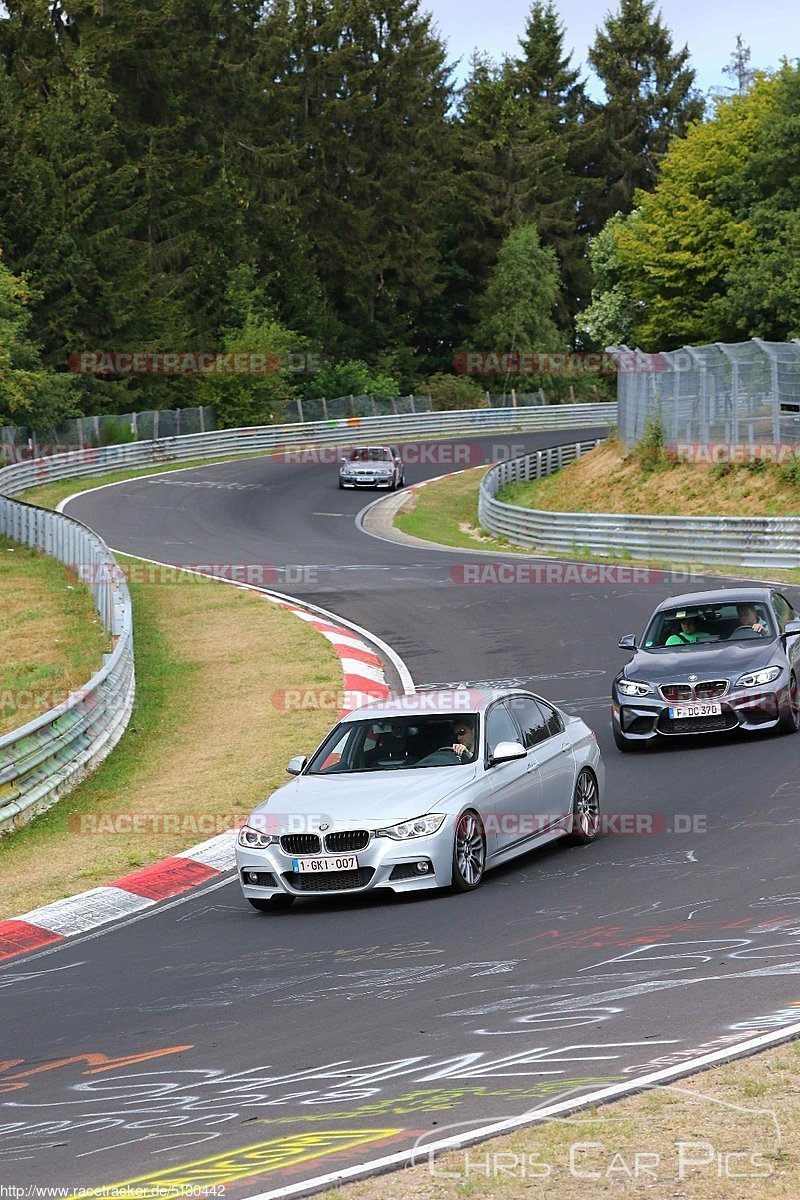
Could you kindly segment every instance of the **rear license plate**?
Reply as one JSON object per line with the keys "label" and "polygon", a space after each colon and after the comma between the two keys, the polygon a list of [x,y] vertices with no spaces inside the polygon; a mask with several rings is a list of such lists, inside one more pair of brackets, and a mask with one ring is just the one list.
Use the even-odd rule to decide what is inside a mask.
{"label": "rear license plate", "polygon": [[681,719],[711,716],[717,716],[722,714],[722,708],[720,703],[716,702],[705,702],[699,703],[680,705],[669,708],[669,716],[673,719]]}
{"label": "rear license plate", "polygon": [[343,855],[339,856],[308,858],[296,858],[292,860],[293,871],[301,873],[330,872],[358,869],[358,860],[356,855]]}

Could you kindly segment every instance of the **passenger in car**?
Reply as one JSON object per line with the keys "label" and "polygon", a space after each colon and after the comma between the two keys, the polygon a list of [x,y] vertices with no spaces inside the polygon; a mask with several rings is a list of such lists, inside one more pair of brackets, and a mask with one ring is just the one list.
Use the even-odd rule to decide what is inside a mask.
{"label": "passenger in car", "polygon": [[704,641],[714,640],[711,634],[698,629],[698,621],[696,615],[685,615],[679,618],[681,627],[680,631],[668,637],[665,646],[688,644]]}

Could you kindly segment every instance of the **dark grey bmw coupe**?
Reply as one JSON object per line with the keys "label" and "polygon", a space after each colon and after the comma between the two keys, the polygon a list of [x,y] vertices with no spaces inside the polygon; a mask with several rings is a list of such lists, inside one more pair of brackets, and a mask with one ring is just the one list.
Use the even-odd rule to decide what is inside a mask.
{"label": "dark grey bmw coupe", "polygon": [[615,743],[622,752],[662,737],[745,729],[750,730],[775,728],[790,734],[800,729],[800,616],[783,594],[767,586],[691,593],[667,599],[656,608],[640,643],[632,633],[620,638],[619,647],[634,652],[630,661],[615,677],[612,692],[612,724]]}

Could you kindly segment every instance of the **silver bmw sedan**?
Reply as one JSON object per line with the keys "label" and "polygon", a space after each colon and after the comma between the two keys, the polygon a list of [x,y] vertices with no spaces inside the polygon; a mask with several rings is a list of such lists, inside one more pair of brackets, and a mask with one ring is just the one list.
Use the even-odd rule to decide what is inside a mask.
{"label": "silver bmw sedan", "polygon": [[523,690],[462,687],[418,693],[369,704],[344,716],[311,756],[293,758],[286,769],[295,777],[256,809],[239,831],[236,850],[238,875],[246,898],[258,910],[268,911],[291,904],[297,896],[366,892],[378,888],[402,892],[448,887],[465,892],[478,886],[487,870],[564,835],[579,843],[591,843],[598,834],[604,769],[595,734],[579,717],[571,716],[539,696]]}

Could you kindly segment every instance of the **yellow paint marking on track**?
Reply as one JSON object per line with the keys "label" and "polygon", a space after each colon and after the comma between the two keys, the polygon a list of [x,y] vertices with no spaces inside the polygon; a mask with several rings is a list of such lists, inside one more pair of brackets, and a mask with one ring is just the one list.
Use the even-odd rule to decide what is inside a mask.
{"label": "yellow paint marking on track", "polygon": [[75,1195],[81,1199],[111,1197],[115,1200],[157,1200],[189,1194],[190,1189],[208,1189],[255,1175],[281,1170],[296,1164],[389,1138],[404,1132],[401,1128],[308,1131],[259,1143],[131,1179],[120,1183],[84,1189]]}

